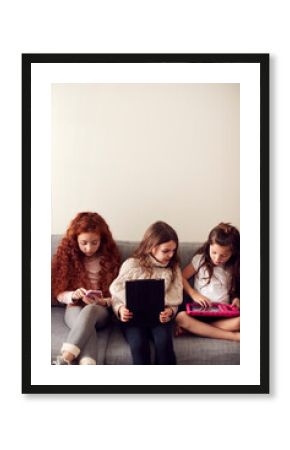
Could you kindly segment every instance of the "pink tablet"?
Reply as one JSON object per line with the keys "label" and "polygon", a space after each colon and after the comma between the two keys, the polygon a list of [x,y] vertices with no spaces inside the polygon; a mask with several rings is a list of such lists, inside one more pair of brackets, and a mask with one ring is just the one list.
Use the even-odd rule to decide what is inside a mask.
{"label": "pink tablet", "polygon": [[186,304],[186,311],[189,315],[194,316],[198,316],[221,317],[235,317],[240,315],[240,310],[235,306],[229,304],[217,303],[212,303],[212,307],[205,309],[197,303],[193,302]]}

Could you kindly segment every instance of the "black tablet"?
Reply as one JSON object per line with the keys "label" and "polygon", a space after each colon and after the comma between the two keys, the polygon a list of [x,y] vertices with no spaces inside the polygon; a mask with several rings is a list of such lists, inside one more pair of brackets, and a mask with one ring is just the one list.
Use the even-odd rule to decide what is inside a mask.
{"label": "black tablet", "polygon": [[127,323],[130,324],[140,326],[153,326],[160,323],[159,318],[160,312],[164,310],[165,304],[164,305],[165,289],[164,280],[162,279],[157,280],[153,279],[147,279],[143,280],[131,280],[126,282],[126,301],[127,307],[133,314],[133,318]]}

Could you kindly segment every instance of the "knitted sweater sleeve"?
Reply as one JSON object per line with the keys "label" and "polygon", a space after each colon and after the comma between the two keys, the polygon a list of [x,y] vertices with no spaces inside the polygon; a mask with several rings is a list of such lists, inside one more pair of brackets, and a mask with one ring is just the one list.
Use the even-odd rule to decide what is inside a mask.
{"label": "knitted sweater sleeve", "polygon": [[111,285],[109,289],[112,296],[112,309],[118,318],[118,311],[121,306],[126,305],[126,298],[125,287],[126,281],[136,277],[134,277],[136,270],[139,266],[137,262],[134,258],[130,258],[123,263],[120,269],[119,275],[116,278]]}
{"label": "knitted sweater sleeve", "polygon": [[72,304],[74,303],[72,297],[74,291],[66,291],[59,294],[58,293],[57,299],[60,303],[67,304]]}
{"label": "knitted sweater sleeve", "polygon": [[169,287],[165,294],[165,305],[169,306],[172,308],[174,316],[177,312],[178,308],[178,306],[176,306],[181,304],[183,300],[183,292],[182,273],[180,268],[178,268],[176,274],[174,281],[170,283]]}

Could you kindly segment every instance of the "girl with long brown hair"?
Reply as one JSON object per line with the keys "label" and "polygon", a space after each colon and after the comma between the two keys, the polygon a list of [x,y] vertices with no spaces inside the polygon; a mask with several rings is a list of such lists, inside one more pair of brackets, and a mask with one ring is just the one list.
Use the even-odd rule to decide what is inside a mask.
{"label": "girl with long brown hair", "polygon": [[[116,315],[123,324],[122,328],[130,347],[134,364],[151,364],[150,347],[150,339],[154,340],[156,364],[176,364],[172,340],[172,321],[177,311],[177,307],[182,301],[182,278],[177,254],[178,246],[178,238],[176,232],[166,223],[159,221],[150,226],[146,232],[141,242],[131,258],[127,259],[123,264],[119,274],[110,287],[110,291],[112,295],[112,306]],[[164,310],[159,313],[158,323],[151,325],[132,324],[133,313],[126,306],[126,282],[133,280],[142,280],[146,279],[163,279],[165,288]]]}
{"label": "girl with long brown hair", "polygon": [[111,303],[109,287],[118,272],[120,264],[120,255],[107,223],[99,214],[91,212],[84,212],[78,214],[71,222],[52,260],[52,294],[59,302],[67,305],[65,313],[65,322],[70,329],[69,334],[61,349],[61,353],[54,364],[68,365],[79,356],[79,364],[96,364],[97,352],[97,340],[96,329],[103,327],[108,323],[110,316],[108,309]]}
{"label": "girl with long brown hair", "polygon": [[[197,251],[190,264],[185,267],[182,274],[184,290],[193,301],[199,304],[204,308],[208,308],[212,302],[221,303],[230,303],[240,309],[240,233],[235,227],[227,223],[221,223],[215,227],[210,232],[207,240],[201,248]],[[176,335],[182,334],[183,330],[201,336],[219,339],[240,340],[240,317],[236,317],[210,320],[210,324],[194,317],[189,316],[184,310],[184,304],[176,318],[177,327],[176,331]],[[187,281],[194,276],[194,287]],[[189,300],[185,298],[185,303]]]}

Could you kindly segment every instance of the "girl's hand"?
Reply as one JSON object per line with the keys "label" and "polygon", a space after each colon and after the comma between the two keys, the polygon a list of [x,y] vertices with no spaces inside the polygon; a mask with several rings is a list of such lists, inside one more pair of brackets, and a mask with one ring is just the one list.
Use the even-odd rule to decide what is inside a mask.
{"label": "girl's hand", "polygon": [[166,306],[164,310],[160,313],[159,318],[160,322],[162,323],[169,322],[171,319],[173,315],[173,311],[171,307]]}
{"label": "girl's hand", "polygon": [[83,299],[83,298],[86,294],[86,290],[84,288],[80,288],[76,290],[75,290],[72,295],[72,299],[75,301]]}
{"label": "girl's hand", "polygon": [[133,313],[130,311],[129,311],[124,305],[119,308],[118,313],[121,321],[124,322],[128,322],[133,317]]}
{"label": "girl's hand", "polygon": [[107,307],[111,305],[111,297],[106,297],[104,298],[102,297],[97,299],[96,304]]}
{"label": "girl's hand", "polygon": [[199,304],[206,309],[207,307],[208,309],[211,305],[211,301],[206,297],[198,293],[196,293],[192,298],[195,302]]}
{"label": "girl's hand", "polygon": [[240,308],[240,300],[237,296],[236,298],[234,298],[232,302],[232,306],[234,306],[238,308],[239,310]]}
{"label": "girl's hand", "polygon": [[88,305],[93,304],[93,305],[100,304],[102,304],[98,301],[101,299],[96,299],[95,297],[88,295],[84,295],[82,299],[83,302]]}

